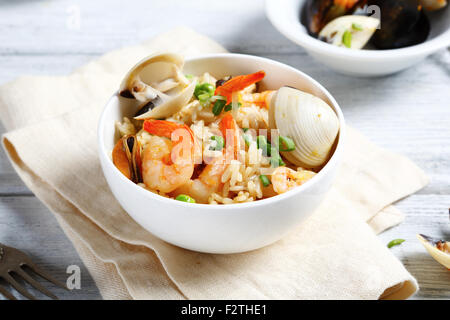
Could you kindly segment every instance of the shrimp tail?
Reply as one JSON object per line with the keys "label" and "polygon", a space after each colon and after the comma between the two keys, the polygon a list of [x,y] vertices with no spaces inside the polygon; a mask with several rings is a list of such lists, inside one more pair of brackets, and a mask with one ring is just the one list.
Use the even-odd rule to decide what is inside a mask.
{"label": "shrimp tail", "polygon": [[194,135],[191,129],[187,125],[183,125],[175,123],[170,121],[162,120],[148,119],[150,120],[145,120],[143,126],[144,130],[151,134],[171,139],[173,132],[179,129],[184,129],[188,131],[191,137],[192,141],[194,141]]}
{"label": "shrimp tail", "polygon": [[221,86],[217,87],[215,91],[215,95],[221,95],[227,98],[227,103],[231,103],[233,92],[240,91],[249,86],[253,84],[262,80],[265,76],[265,71],[259,71],[252,74],[246,75],[242,75],[234,77],[226,82]]}
{"label": "shrimp tail", "polygon": [[[219,124],[219,127],[224,138],[226,143],[226,150],[225,150],[227,154],[233,154],[236,159],[240,148],[239,143],[239,131],[236,123],[231,113],[227,112],[222,118]],[[229,141],[231,137],[232,141]]]}

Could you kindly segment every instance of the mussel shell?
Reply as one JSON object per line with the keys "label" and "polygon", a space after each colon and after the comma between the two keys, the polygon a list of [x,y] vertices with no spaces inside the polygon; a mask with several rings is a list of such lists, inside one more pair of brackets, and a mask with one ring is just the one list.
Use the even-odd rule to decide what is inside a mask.
{"label": "mussel shell", "polygon": [[141,158],[140,156],[141,152],[139,143],[137,139],[134,135],[130,135],[122,138],[123,143],[124,145],[124,149],[126,153],[128,159],[131,176],[131,180],[136,183],[140,183],[144,180],[142,179],[141,166]]}
{"label": "mussel shell", "polygon": [[306,28],[309,34],[313,36],[317,36],[318,34],[327,23],[336,18],[345,15],[353,13],[358,7],[362,7],[368,0],[359,0],[354,3],[351,7],[347,8],[340,5],[336,3],[336,0],[306,0],[304,6],[301,11],[300,21]]}
{"label": "mussel shell", "polygon": [[136,136],[132,135],[128,135],[121,138],[116,144],[112,153],[112,159],[114,164],[117,168],[120,171],[129,179],[135,183],[140,183],[143,181],[142,174],[141,147]]}
{"label": "mussel shell", "polygon": [[381,12],[381,28],[377,30],[371,40],[371,44],[380,49],[395,49],[415,45],[424,42],[428,37],[430,30],[430,24],[428,19],[418,4],[417,0],[398,0],[394,1],[376,0],[370,0],[370,4],[379,5]]}

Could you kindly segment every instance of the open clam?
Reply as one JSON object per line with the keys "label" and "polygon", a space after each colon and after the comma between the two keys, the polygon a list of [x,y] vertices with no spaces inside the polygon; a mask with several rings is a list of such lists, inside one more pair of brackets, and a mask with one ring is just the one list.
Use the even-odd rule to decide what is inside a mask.
{"label": "open clam", "polygon": [[365,46],[377,29],[380,22],[377,18],[358,15],[345,15],[337,18],[328,23],[319,33],[319,39],[337,46],[345,46],[352,49],[361,49]]}
{"label": "open clam", "polygon": [[302,11],[301,21],[306,27],[310,35],[317,36],[324,26],[335,18],[345,15],[352,14],[357,8],[362,7],[366,4],[367,0],[307,0],[305,3],[305,7]]}
{"label": "open clam", "polygon": [[435,239],[421,234],[417,236],[418,238],[432,257],[438,262],[450,270],[450,242],[442,240]]}
{"label": "open clam", "polygon": [[282,87],[274,94],[269,107],[269,124],[272,129],[278,129],[280,136],[285,136],[291,138],[295,144],[295,150],[288,152],[282,152],[283,156],[293,164],[307,168],[316,168],[324,165],[330,156],[335,141],[339,131],[339,121],[337,116],[330,106],[321,99],[311,94],[289,87]]}
{"label": "open clam", "polygon": [[116,144],[112,152],[112,157],[114,165],[129,179],[136,183],[140,183],[143,181],[141,173],[141,147],[136,136],[132,135],[128,135],[121,138]]}
{"label": "open clam", "polygon": [[119,93],[122,97],[126,98],[135,99],[139,106],[138,111],[135,115],[135,119],[162,118],[168,117],[179,111],[182,107],[188,103],[194,92],[196,84],[195,80],[191,82],[186,78],[182,72],[184,62],[183,57],[177,54],[168,53],[149,56],[144,59],[133,67],[126,76],[121,85]]}

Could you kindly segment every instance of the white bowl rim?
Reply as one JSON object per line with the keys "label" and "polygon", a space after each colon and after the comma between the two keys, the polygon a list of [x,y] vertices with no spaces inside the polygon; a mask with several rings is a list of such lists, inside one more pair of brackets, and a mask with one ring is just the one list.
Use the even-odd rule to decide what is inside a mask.
{"label": "white bowl rim", "polygon": [[[308,49],[329,54],[333,54],[342,58],[374,59],[393,58],[400,58],[408,56],[413,56],[432,53],[450,45],[450,28],[444,32],[432,39],[419,44],[403,48],[382,50],[353,50],[328,44],[309,35],[303,28],[305,28],[298,18],[294,24],[287,22],[282,22],[287,20],[279,18],[283,18],[275,13],[279,11],[272,9],[286,3],[285,1],[273,0],[265,0],[265,10],[268,18],[278,31],[292,41]],[[302,9],[299,9],[298,14],[299,16]]]}
{"label": "white bowl rim", "polygon": [[112,169],[115,174],[126,184],[135,189],[138,194],[159,201],[165,202],[169,205],[176,205],[189,208],[206,209],[214,211],[235,210],[266,205],[270,202],[274,203],[294,196],[320,182],[325,175],[329,172],[339,159],[342,152],[346,130],[344,117],[341,109],[334,97],[321,84],[305,73],[286,64],[266,58],[246,54],[228,53],[222,53],[218,54],[210,54],[198,55],[186,58],[185,62],[207,59],[218,58],[230,58],[234,59],[247,58],[266,62],[287,68],[301,75],[324,93],[333,105],[339,120],[340,126],[337,145],[332,156],[327,163],[312,179],[288,192],[275,196],[255,201],[243,203],[236,203],[224,205],[217,205],[194,203],[188,203],[161,196],[145,189],[139,186],[128,179],[115,167],[109,155],[110,151],[106,150],[103,134],[103,129],[105,125],[105,121],[106,115],[110,108],[112,100],[117,98],[118,91],[114,93],[103,108],[100,117],[97,130],[99,155],[107,158],[106,165]]}

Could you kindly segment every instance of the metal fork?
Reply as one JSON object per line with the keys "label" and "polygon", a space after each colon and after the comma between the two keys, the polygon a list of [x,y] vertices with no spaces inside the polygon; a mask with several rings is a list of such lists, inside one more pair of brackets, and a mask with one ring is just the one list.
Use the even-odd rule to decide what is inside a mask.
{"label": "metal fork", "polygon": [[[23,268],[25,266],[29,267],[33,272],[50,282],[58,286],[68,290],[66,286],[60,282],[54,279],[35,265],[26,254],[16,249],[4,245],[0,243],[0,279],[4,279],[8,283],[17,291],[25,297],[32,300],[36,300],[37,299],[12,277],[12,274],[16,274],[36,289],[51,298],[57,300],[58,298],[29,275]],[[0,283],[0,294],[11,300],[17,300],[12,293],[8,292]]]}

